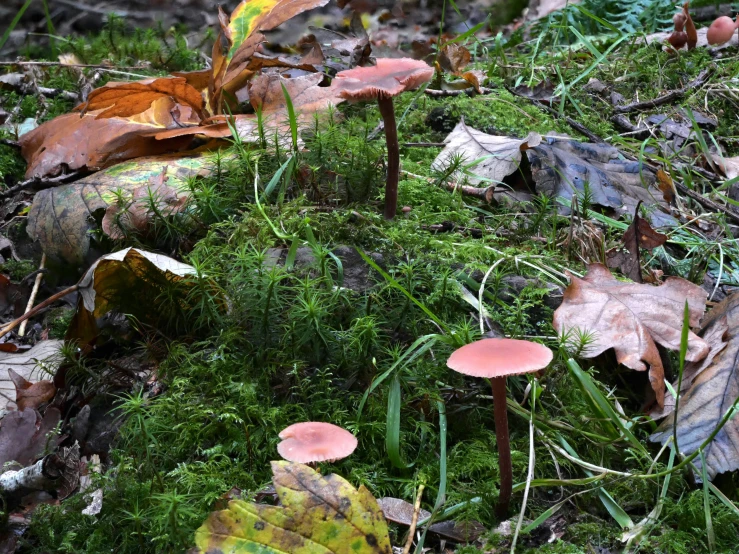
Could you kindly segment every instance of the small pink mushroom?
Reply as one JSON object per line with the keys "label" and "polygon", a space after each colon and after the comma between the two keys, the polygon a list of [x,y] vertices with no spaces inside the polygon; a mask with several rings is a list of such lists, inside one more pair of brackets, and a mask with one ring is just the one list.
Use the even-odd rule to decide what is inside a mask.
{"label": "small pink mushroom", "polygon": [[308,464],[318,462],[331,462],[348,457],[356,448],[358,443],[353,434],[340,427],[329,423],[319,422],[304,422],[294,424],[284,429],[279,435],[282,440],[277,447],[278,452],[283,459],[293,462]]}
{"label": "small pink mushroom", "polygon": [[396,122],[392,98],[407,90],[412,90],[431,80],[435,70],[424,62],[408,58],[391,59],[387,58],[378,58],[375,66],[359,67],[339,72],[334,79],[334,84],[338,86],[339,96],[350,101],[361,101],[376,100],[383,120],[388,152],[388,170],[386,183],[384,217],[389,220],[393,219],[397,210],[398,185],[400,164]]}
{"label": "small pink mushroom", "polygon": [[507,415],[506,382],[507,376],[533,372],[547,367],[552,360],[553,354],[550,349],[540,344],[528,341],[502,338],[481,339],[466,345],[454,351],[446,363],[449,368],[463,374],[476,377],[489,378],[492,387],[496,440],[499,454],[500,484],[500,493],[496,510],[497,515],[501,518],[507,517],[512,490],[512,470]]}
{"label": "small pink mushroom", "polygon": [[720,45],[729,41],[736,29],[736,24],[729,16],[720,16],[709,27],[706,35],[708,43],[712,45]]}

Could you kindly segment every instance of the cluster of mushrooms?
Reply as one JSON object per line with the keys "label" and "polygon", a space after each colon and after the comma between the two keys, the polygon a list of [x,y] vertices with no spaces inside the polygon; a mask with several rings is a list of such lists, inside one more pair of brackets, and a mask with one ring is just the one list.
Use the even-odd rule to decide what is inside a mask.
{"label": "cluster of mushrooms", "polygon": [[[682,11],[673,16],[674,30],[666,40],[676,51],[687,45],[687,50],[691,50],[696,47],[698,40],[697,31],[689,12],[689,3],[687,2],[682,6]],[[736,22],[727,16],[720,16],[710,26],[707,31],[706,37],[708,44],[716,46],[726,43],[731,39],[739,24],[739,16]]]}
{"label": "cluster of mushrooms", "polygon": [[[507,517],[512,490],[512,470],[507,415],[507,377],[538,371],[547,367],[554,356],[550,349],[540,344],[528,341],[502,338],[489,338],[476,341],[457,349],[447,361],[448,367],[464,375],[489,379],[492,387],[496,440],[499,454],[500,492],[496,509],[497,515],[502,518]],[[357,447],[357,439],[351,432],[332,424],[323,422],[301,422],[287,427],[278,435],[282,440],[277,447],[280,456],[285,460],[314,466],[319,462],[333,462],[349,456]]]}

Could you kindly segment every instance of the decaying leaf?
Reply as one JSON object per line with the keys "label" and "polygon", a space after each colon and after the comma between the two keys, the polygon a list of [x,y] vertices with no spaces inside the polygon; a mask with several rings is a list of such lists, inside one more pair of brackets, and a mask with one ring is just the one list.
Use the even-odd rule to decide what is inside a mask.
{"label": "decaying leaf", "polygon": [[146,186],[161,175],[166,167],[167,186],[178,190],[178,196],[187,192],[186,179],[197,175],[206,176],[211,172],[213,154],[206,152],[183,155],[174,154],[158,157],[141,158],[116,165],[70,184],[40,191],[36,195],[28,217],[27,231],[32,239],[39,241],[43,250],[49,258],[58,262],[81,265],[93,261],[96,256],[91,250],[91,231],[98,227],[94,215],[101,214],[111,205],[115,204],[117,197],[114,191],[122,191],[125,198],[132,199],[135,190]]}
{"label": "decaying leaf", "polygon": [[[677,417],[677,435],[679,451],[685,456],[694,453],[714,430],[727,411],[739,396],[739,366],[736,361],[739,356],[739,294],[733,294],[724,300],[709,313],[702,327],[703,338],[711,344],[711,350],[704,363],[687,365],[683,379],[689,384],[683,386]],[[735,416],[726,423],[713,440],[704,449],[707,475],[712,479],[718,474],[739,469],[739,419]],[[675,419],[673,402],[673,412],[649,439],[654,442],[664,443],[672,437]],[[692,461],[697,467],[701,468],[701,460],[699,456]]]}
{"label": "decaying leaf", "polygon": [[31,464],[41,457],[46,449],[52,450],[56,445],[56,439],[51,432],[56,428],[61,419],[61,412],[56,407],[49,407],[42,418],[36,410],[12,411],[5,415],[0,426],[0,467],[5,467],[6,463],[13,461],[24,467]]}
{"label": "decaying leaf", "polygon": [[8,368],[8,373],[16,388],[16,404],[19,411],[27,409],[36,409],[42,404],[52,399],[57,391],[52,381],[44,380],[32,383],[16,372],[12,368]]}
{"label": "decaying leaf", "polygon": [[[59,350],[63,341],[59,340],[41,341],[28,351],[20,353],[12,353],[0,352],[0,410],[11,408],[16,400],[16,387],[10,375],[10,371],[14,372],[25,381],[39,381],[55,373],[60,361]],[[19,410],[24,409],[19,406]]]}
{"label": "decaying leaf", "polygon": [[[521,152],[525,150],[537,192],[570,201],[577,195],[583,195],[587,187],[592,203],[611,209],[618,215],[628,213],[633,216],[637,205],[640,201],[650,209],[650,221],[656,227],[672,225],[676,222],[666,211],[667,207],[655,185],[656,176],[638,163],[624,160],[617,149],[607,144],[582,143],[566,137],[552,136],[543,137],[533,132],[524,140],[507,137],[490,135],[471,128],[460,122],[445,140],[446,146],[431,166],[436,169],[443,168],[452,156],[461,154],[468,163],[480,160],[471,170],[474,175],[469,180],[475,184],[485,179],[496,183],[517,170],[521,160]],[[568,213],[568,209],[563,206],[561,211]]]}
{"label": "decaying leaf", "polygon": [[441,48],[438,62],[442,69],[456,75],[461,75],[462,71],[471,61],[471,55],[468,49],[461,45],[456,43],[448,43]]}
{"label": "decaying leaf", "polygon": [[135,188],[130,199],[123,199],[123,204],[118,201],[109,205],[101,222],[101,227],[104,233],[114,239],[122,239],[131,232],[142,234],[146,233],[155,214],[159,217],[168,217],[180,212],[184,209],[188,199],[188,195],[186,191],[167,185],[168,178],[167,173],[168,167],[165,166],[160,174],[152,178],[150,183]]}
{"label": "decaying leaf", "polygon": [[[494,182],[502,182],[504,178],[517,170],[521,162],[521,157],[523,152],[538,145],[541,141],[541,136],[535,133],[531,133],[524,139],[516,139],[508,137],[489,135],[467,126],[464,121],[460,121],[455,128],[444,140],[446,146],[433,162],[432,168],[436,170],[442,170],[446,167],[453,156],[460,154],[470,163],[476,160],[481,160],[474,168],[475,174]],[[472,178],[471,181],[477,183],[481,180]]]}
{"label": "decaying leaf", "polygon": [[149,136],[153,131],[177,128],[189,122],[195,124],[199,119],[193,117],[190,108],[183,107],[177,120],[172,113],[177,105],[166,96],[154,101],[148,109],[138,115],[124,119],[117,117],[106,119],[97,119],[98,112],[89,112],[82,116],[75,113],[62,115],[47,122],[20,137],[21,151],[28,164],[26,174],[27,178],[59,175],[65,167],[69,170],[95,171],[129,159],[145,156],[151,156],[181,150],[191,142],[191,136],[180,137],[164,142]]}
{"label": "decaying leaf", "polygon": [[[81,346],[87,346],[97,334],[97,328],[95,320],[110,311],[122,307],[142,321],[156,320],[161,310],[161,292],[173,284],[194,273],[193,267],[163,255],[134,248],[128,248],[101,257],[89,268],[79,283],[80,302],[71,322],[65,340],[77,340]],[[136,303],[131,303],[132,294],[137,299]]]}
{"label": "decaying leaf", "polygon": [[347,481],[335,474],[324,476],[305,465],[281,461],[272,463],[273,479],[281,504],[276,506],[232,500],[228,509],[212,513],[195,534],[196,551],[203,554],[256,552],[280,554],[292,553],[311,554],[349,554],[392,553],[387,526],[377,502],[363,485],[356,490]]}
{"label": "decaying leaf", "polygon": [[[571,282],[564,294],[563,303],[554,313],[553,325],[560,335],[578,330],[591,335],[593,340],[583,354],[587,358],[595,357],[610,348],[614,349],[618,362],[637,371],[649,370],[649,380],[656,396],[657,404],[663,407],[665,394],[664,369],[656,343],[668,349],[679,350],[685,301],[689,304],[691,328],[698,325],[704,313],[707,295],[700,287],[681,278],[670,277],[661,286],[623,282],[616,280],[607,268],[600,264],[591,264],[584,279],[570,274]],[[690,361],[699,361],[709,353],[710,347],[706,342],[691,331],[689,335],[686,359]]]}
{"label": "decaying leaf", "polygon": [[626,276],[636,283],[643,283],[640,261],[639,249],[642,248],[650,252],[655,248],[663,245],[667,241],[667,236],[654,230],[647,221],[640,217],[637,209],[633,221],[624,234],[623,240],[625,248],[618,250],[614,249],[606,253],[608,267],[613,269],[618,268]]}
{"label": "decaying leaf", "polygon": [[96,119],[116,117],[126,118],[142,113],[149,109],[156,100],[169,99],[176,104],[188,107],[202,119],[203,99],[201,92],[189,84],[185,77],[162,77],[133,82],[110,82],[105,85],[90,92],[86,102],[74,109],[78,111],[87,112],[97,111]]}

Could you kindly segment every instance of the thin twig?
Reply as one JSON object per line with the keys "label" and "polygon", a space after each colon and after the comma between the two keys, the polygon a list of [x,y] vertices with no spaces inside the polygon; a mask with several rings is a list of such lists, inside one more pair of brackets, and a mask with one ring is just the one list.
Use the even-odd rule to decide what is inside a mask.
{"label": "thin twig", "polygon": [[409,554],[410,549],[412,545],[420,511],[422,496],[425,487],[422,483],[419,487],[414,507],[414,511],[412,517],[411,524],[409,530],[408,538],[405,545],[403,550],[403,554]]}
{"label": "thin twig", "polygon": [[462,89],[447,90],[429,89],[428,88],[423,92],[427,95],[433,97],[450,97],[466,95],[472,96],[477,95],[484,95],[492,93],[496,89],[483,87],[480,87],[480,91],[479,93],[472,87],[468,87],[470,88]]}
{"label": "thin twig", "polygon": [[[438,185],[452,192],[460,192],[462,195],[474,197],[482,200],[489,204],[492,203],[496,187],[493,185],[483,188],[457,184],[449,182],[442,182]],[[429,178],[408,172],[408,171],[403,170],[400,172],[412,177],[425,180],[430,183],[434,183],[434,180]]]}
{"label": "thin twig", "polygon": [[431,142],[407,142],[409,143],[404,143],[403,147],[442,147],[446,146],[445,143]]}
{"label": "thin twig", "polygon": [[38,313],[58,300],[79,290],[80,287],[79,282],[51,296],[21,316],[9,323],[0,330],[0,339],[4,336],[28,319],[34,316]]}
{"label": "thin twig", "polygon": [[710,67],[698,73],[700,74],[683,88],[671,91],[663,95],[651,100],[636,102],[621,106],[614,107],[614,113],[619,114],[641,111],[650,110],[658,106],[672,102],[681,98],[687,94],[700,88],[708,81],[714,70],[714,67]]}
{"label": "thin twig", "polygon": [[71,172],[73,173],[63,174],[56,177],[47,178],[35,177],[21,182],[1,192],[0,193],[0,199],[8,197],[18,192],[27,188],[36,187],[40,189],[45,188],[50,188],[57,185],[62,184],[75,179],[80,176],[80,172]]}
{"label": "thin twig", "polygon": [[17,141],[9,139],[1,138],[0,140],[0,144],[11,147],[16,148],[20,148],[20,143]]}
{"label": "thin twig", "polygon": [[[36,297],[38,293],[43,276],[42,269],[43,271],[46,261],[46,255],[45,252],[42,256],[39,267],[39,272],[36,276],[33,288],[26,307],[25,313],[28,313],[33,307]],[[21,323],[18,333],[19,337],[24,337],[28,321],[27,319]]]}

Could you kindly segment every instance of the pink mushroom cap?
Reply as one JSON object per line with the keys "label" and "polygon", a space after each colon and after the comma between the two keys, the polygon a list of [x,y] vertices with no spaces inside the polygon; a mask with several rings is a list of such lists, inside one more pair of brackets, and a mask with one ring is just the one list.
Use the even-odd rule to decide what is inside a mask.
{"label": "pink mushroom cap", "polygon": [[709,27],[706,34],[707,42],[712,45],[718,45],[723,44],[729,41],[736,29],[736,24],[729,16],[720,16]]}
{"label": "pink mushroom cap", "polygon": [[378,58],[375,66],[358,67],[340,72],[334,77],[334,84],[340,87],[339,95],[347,100],[358,101],[375,99],[379,96],[393,97],[407,90],[412,90],[431,80],[435,70],[423,61],[406,58]]}
{"label": "pink mushroom cap", "polygon": [[553,360],[553,354],[550,349],[540,344],[524,340],[500,338],[487,338],[470,343],[454,351],[447,361],[448,367],[460,373],[474,377],[491,378],[510,376],[532,372],[545,368]]}
{"label": "pink mushroom cap", "polygon": [[333,424],[322,422],[303,422],[291,425],[280,432],[279,436],[282,440],[277,447],[278,452],[283,459],[298,463],[329,462],[345,458],[351,454],[356,448],[358,443],[356,437],[348,431]]}

